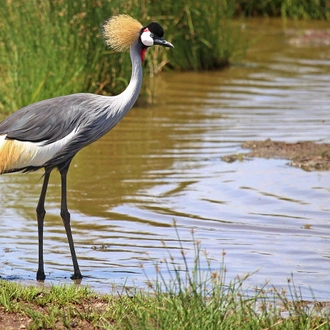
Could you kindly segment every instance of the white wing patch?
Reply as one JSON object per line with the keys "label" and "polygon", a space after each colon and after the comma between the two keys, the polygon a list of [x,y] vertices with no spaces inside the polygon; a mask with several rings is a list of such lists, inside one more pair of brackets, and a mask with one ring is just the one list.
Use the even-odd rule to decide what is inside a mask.
{"label": "white wing patch", "polygon": [[32,166],[41,167],[50,160],[72,140],[77,133],[78,129],[76,129],[65,137],[53,143],[44,145],[44,142],[33,142],[13,140],[6,140],[6,135],[0,135],[0,174],[13,170],[17,170]]}

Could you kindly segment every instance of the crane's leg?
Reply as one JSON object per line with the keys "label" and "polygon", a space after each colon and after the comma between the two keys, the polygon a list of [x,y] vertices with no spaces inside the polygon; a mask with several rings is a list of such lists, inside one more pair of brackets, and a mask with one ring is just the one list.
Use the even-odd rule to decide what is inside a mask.
{"label": "crane's leg", "polygon": [[62,168],[58,170],[60,170],[61,178],[61,215],[66,232],[68,240],[72,258],[74,270],[74,274],[71,277],[71,279],[81,279],[82,277],[77,260],[73,241],[72,236],[70,221],[70,214],[67,207],[67,173],[69,168],[69,164]]}
{"label": "crane's leg", "polygon": [[45,170],[44,179],[42,189],[40,195],[39,201],[36,209],[38,226],[39,259],[38,260],[38,269],[37,273],[36,278],[39,281],[43,281],[45,278],[44,268],[43,251],[43,231],[44,219],[46,212],[44,206],[46,193],[50,175],[51,171],[47,170]]}

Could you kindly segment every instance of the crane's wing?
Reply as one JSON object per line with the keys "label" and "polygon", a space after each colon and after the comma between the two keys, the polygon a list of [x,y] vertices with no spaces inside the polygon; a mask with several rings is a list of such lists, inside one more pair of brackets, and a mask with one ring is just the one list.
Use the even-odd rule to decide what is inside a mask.
{"label": "crane's wing", "polygon": [[69,134],[80,125],[87,121],[90,115],[89,109],[93,101],[98,95],[81,93],[49,99],[32,104],[20,109],[8,117],[0,123],[0,135],[6,134],[6,139],[9,139],[22,141],[51,143],[61,139]]}
{"label": "crane's wing", "polygon": [[21,171],[33,171],[41,167],[47,167],[52,168],[66,165],[80,149],[96,140],[111,129],[118,121],[112,117],[117,112],[110,110],[119,108],[113,103],[117,98],[90,94],[73,94],[71,95],[41,101],[27,106],[17,111],[0,123],[0,174]]}

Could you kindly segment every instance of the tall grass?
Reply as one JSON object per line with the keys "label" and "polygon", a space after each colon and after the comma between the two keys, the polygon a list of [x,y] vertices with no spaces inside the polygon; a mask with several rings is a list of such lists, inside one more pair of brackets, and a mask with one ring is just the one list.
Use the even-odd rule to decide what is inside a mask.
{"label": "tall grass", "polygon": [[[115,327],[105,320],[104,327],[110,329],[116,328],[125,329],[218,329],[330,329],[329,315],[317,308],[317,302],[303,300],[300,290],[295,285],[292,277],[288,282],[288,289],[281,290],[265,285],[258,288],[253,288],[247,284],[247,279],[254,274],[239,276],[228,282],[226,278],[226,269],[223,258],[219,267],[214,267],[207,253],[202,250],[201,243],[192,235],[192,249],[188,249],[180,243],[181,259],[176,261],[164,243],[168,256],[161,264],[156,264],[157,278],[151,280],[146,276],[150,292],[130,291],[120,294],[117,303],[118,309],[114,309],[110,319],[117,320]],[[193,252],[193,264],[189,265],[187,259],[188,252]],[[176,227],[179,243],[181,241]],[[113,301],[111,297],[109,302]]]}
{"label": "tall grass", "polygon": [[78,92],[87,92],[113,94],[123,90],[129,81],[131,65],[128,54],[116,54],[106,49],[100,36],[100,26],[105,19],[114,14],[127,13],[138,19],[144,24],[156,19],[162,24],[166,33],[166,38],[175,44],[175,51],[169,52],[165,49],[156,48],[149,52],[146,63],[146,71],[153,75],[169,64],[173,67],[186,70],[211,69],[227,64],[237,45],[231,37],[232,33],[229,19],[233,13],[229,0],[209,0],[209,2],[188,0],[175,1],[165,0],[148,1],[90,0],[65,1],[61,0],[28,0],[22,1],[0,0],[0,112],[11,112],[25,105],[43,99]]}
{"label": "tall grass", "polygon": [[157,20],[162,24],[166,32],[166,38],[175,44],[176,49],[171,51],[161,48],[156,48],[149,52],[146,63],[146,71],[152,76],[167,66],[177,69],[189,70],[213,69],[227,65],[238,49],[246,46],[239,43],[238,35],[233,29],[230,18],[240,13],[247,15],[266,15],[299,18],[313,18],[330,19],[329,0],[263,0],[259,1],[235,0],[182,0],[176,1],[168,0],[142,1],[134,0],[127,1],[113,0],[78,0],[74,1],[54,0],[26,0],[20,1],[0,0],[0,112],[9,113],[25,105],[43,99],[78,92],[90,92],[104,94],[115,94],[124,89],[130,78],[130,62],[128,54],[115,54],[105,48],[100,36],[100,26],[105,19],[114,14],[125,13],[132,15],[145,24],[152,20]]}
{"label": "tall grass", "polygon": [[[229,60],[237,48],[237,36],[233,32],[230,20],[234,13],[234,2],[226,0],[210,1],[198,1],[190,0],[172,1],[166,0],[162,3],[161,10],[161,14],[168,17],[165,21],[176,48],[175,52],[169,53],[170,64],[176,68],[188,70],[212,69],[222,67],[228,64]],[[156,7],[158,2],[157,0],[152,6]]]}
{"label": "tall grass", "polygon": [[[98,22],[102,21],[105,15],[98,6],[96,2],[87,4],[80,1],[66,1],[56,0],[52,1],[30,0],[21,2],[15,1],[6,1],[0,8],[0,14],[3,19],[1,24],[0,53],[1,73],[1,89],[0,110],[9,112],[28,104],[43,99],[60,95],[84,91],[90,91],[97,89],[95,77],[100,77],[104,69],[105,63],[99,60],[102,56],[102,42],[98,36],[99,32]],[[97,79],[97,83],[102,83]]]}
{"label": "tall grass", "polygon": [[330,20],[330,6],[328,0],[236,0],[236,13],[239,13],[250,16],[271,16],[287,18],[300,19],[321,19]]}
{"label": "tall grass", "polygon": [[[330,329],[329,315],[323,315],[315,308],[316,302],[303,300],[300,290],[295,285],[292,277],[288,282],[288,289],[281,290],[265,285],[255,289],[245,283],[253,274],[240,275],[230,281],[226,281],[226,270],[223,258],[219,267],[214,268],[207,253],[202,251],[201,242],[196,240],[193,234],[192,239],[194,259],[193,266],[187,264],[187,248],[180,243],[181,259],[176,261],[171,254],[170,249],[167,249],[168,257],[160,264],[156,264],[157,278],[150,281],[146,273],[147,282],[151,291],[147,293],[141,291],[120,295],[120,306],[126,306],[122,309],[118,308],[113,317],[118,320],[119,328],[130,329],[229,329]],[[177,230],[179,242],[181,241]]]}
{"label": "tall grass", "polygon": [[330,20],[330,4],[328,0],[284,0],[281,5],[281,16],[285,18],[304,19],[321,19]]}

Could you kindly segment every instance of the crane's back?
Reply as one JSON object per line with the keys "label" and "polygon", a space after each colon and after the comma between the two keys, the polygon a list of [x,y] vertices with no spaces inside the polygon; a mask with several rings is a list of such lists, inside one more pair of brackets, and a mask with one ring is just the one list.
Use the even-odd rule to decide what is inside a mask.
{"label": "crane's back", "polygon": [[[73,157],[72,152],[76,152],[86,145],[94,141],[106,132],[105,121],[106,114],[111,117],[111,105],[116,97],[110,97],[81,93],[59,97],[38,102],[27,106],[17,111],[0,123],[0,173],[30,170],[34,170],[44,166],[48,162],[49,167],[52,158],[62,150],[66,148],[76,140],[75,147],[70,150],[66,150],[66,157]],[[94,134],[94,139],[92,136],[92,131],[97,129],[99,126],[98,134]],[[58,163],[53,163],[55,168]],[[63,160],[64,155],[60,158]],[[87,138],[83,138],[85,134]]]}

